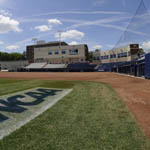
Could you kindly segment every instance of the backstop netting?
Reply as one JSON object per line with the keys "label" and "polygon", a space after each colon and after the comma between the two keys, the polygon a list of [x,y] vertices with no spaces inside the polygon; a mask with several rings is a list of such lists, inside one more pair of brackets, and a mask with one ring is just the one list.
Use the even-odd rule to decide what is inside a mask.
{"label": "backstop netting", "polygon": [[114,49],[116,48],[123,47],[129,44],[138,44],[145,50],[150,52],[150,14],[145,5],[143,0],[141,0],[140,4],[136,11],[134,15],[131,19],[126,29],[121,36],[119,40],[114,47]]}

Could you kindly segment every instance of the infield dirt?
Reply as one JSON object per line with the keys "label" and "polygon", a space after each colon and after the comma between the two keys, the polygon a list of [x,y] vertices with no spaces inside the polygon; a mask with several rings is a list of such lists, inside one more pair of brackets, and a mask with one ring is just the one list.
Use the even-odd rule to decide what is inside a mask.
{"label": "infield dirt", "polygon": [[20,73],[16,72],[1,72],[0,74],[0,78],[29,79],[58,80],[79,80],[84,81],[82,80],[89,81],[104,82],[112,86],[121,98],[122,98],[129,109],[134,115],[137,120],[142,127],[147,137],[150,138],[150,81],[148,80],[141,79],[125,76],[120,75],[112,73],[104,73],[100,72],[88,73],[67,73],[69,72],[61,73],[50,73],[24,72]]}

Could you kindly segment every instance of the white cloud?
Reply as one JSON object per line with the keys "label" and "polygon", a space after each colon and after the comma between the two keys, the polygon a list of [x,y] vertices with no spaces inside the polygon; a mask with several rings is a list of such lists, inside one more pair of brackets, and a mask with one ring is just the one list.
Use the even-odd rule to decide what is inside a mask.
{"label": "white cloud", "polygon": [[62,23],[60,20],[56,19],[49,19],[48,22],[50,24],[56,24],[61,25]]}
{"label": "white cloud", "polygon": [[12,16],[12,15],[9,11],[1,9],[0,12],[1,15],[8,16]]}
{"label": "white cloud", "polygon": [[0,45],[4,44],[4,42],[0,40]]}
{"label": "white cloud", "polygon": [[[62,40],[71,39],[81,40],[84,36],[84,33],[77,30],[69,30],[65,32],[62,32],[61,34],[61,38]],[[59,34],[57,33],[56,32],[55,36],[58,40],[59,37]]]}
{"label": "white cloud", "polygon": [[43,25],[39,26],[36,26],[35,29],[38,30],[40,31],[38,32],[44,32],[49,31],[53,28],[51,26]]}
{"label": "white cloud", "polygon": [[0,15],[0,33],[3,34],[1,33],[6,33],[10,31],[19,32],[21,32],[21,29],[19,27],[19,22],[16,20],[12,19],[9,17],[3,16],[5,15]]}
{"label": "white cloud", "polygon": [[17,45],[12,45],[5,47],[9,50],[15,50],[19,48],[19,46]]}
{"label": "white cloud", "polygon": [[53,25],[63,24],[61,23],[62,22],[57,19],[49,19],[48,21],[49,25],[42,25],[34,27],[34,29],[38,30],[40,32],[44,32],[52,30]]}
{"label": "white cloud", "polygon": [[100,45],[97,45],[93,46],[94,51],[96,49],[100,49],[104,46]]}
{"label": "white cloud", "polygon": [[59,12],[50,12],[34,15],[30,16],[32,17],[43,16],[51,15],[64,14],[74,14],[89,15],[101,14],[112,15],[116,15],[127,14],[125,12],[113,11],[61,11]]}
{"label": "white cloud", "polygon": [[79,43],[75,41],[73,41],[68,44],[70,45],[78,45]]}
{"label": "white cloud", "polygon": [[73,25],[70,27],[69,26],[70,30],[72,28],[76,28],[84,26],[90,26],[95,25],[100,26],[98,25],[109,23],[113,23],[122,21],[126,21],[130,19],[132,17],[128,16],[124,16],[118,17],[119,16],[115,17],[117,16],[114,17],[101,19],[93,21],[82,21],[79,23],[77,23]]}
{"label": "white cloud", "polygon": [[142,46],[142,48],[146,50],[150,50],[150,41],[146,41],[148,42],[143,42],[141,46]]}
{"label": "white cloud", "polygon": [[107,28],[110,28],[122,31],[126,31],[125,30],[132,33],[143,36],[148,36],[148,34],[142,32],[129,29],[125,28],[127,27],[122,27],[117,25],[105,24],[101,24],[103,23],[97,25]]}

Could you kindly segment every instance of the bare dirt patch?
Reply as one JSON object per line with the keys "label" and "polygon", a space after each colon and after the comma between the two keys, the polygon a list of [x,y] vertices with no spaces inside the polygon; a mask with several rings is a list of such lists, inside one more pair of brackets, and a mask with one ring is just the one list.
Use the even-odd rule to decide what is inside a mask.
{"label": "bare dirt patch", "polygon": [[110,84],[124,101],[127,106],[134,115],[142,127],[147,137],[150,138],[150,81],[141,79],[124,76],[112,73],[66,73],[68,72],[62,73],[47,73],[27,72],[23,73],[13,72],[1,72],[0,74],[0,78],[8,78],[27,79],[40,79],[59,80],[84,80],[89,81],[104,82]]}

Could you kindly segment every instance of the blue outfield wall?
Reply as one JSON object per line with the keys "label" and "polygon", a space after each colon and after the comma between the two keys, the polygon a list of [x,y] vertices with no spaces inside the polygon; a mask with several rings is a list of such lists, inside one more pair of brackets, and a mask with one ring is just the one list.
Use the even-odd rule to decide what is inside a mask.
{"label": "blue outfield wall", "polygon": [[150,53],[149,53],[145,55],[145,77],[146,79],[150,79]]}
{"label": "blue outfield wall", "polygon": [[104,63],[99,66],[99,69],[104,70],[106,72],[115,72],[127,74],[136,76],[140,77],[144,76],[146,79],[150,79],[150,53],[146,53],[148,54],[145,54],[145,59],[143,56],[142,59],[134,60],[128,62],[124,62],[110,63]]}

